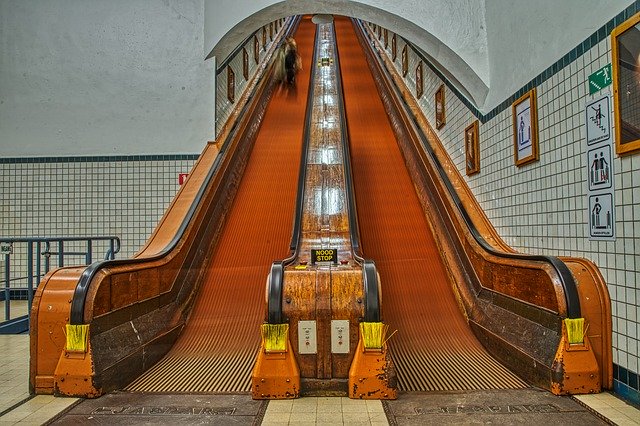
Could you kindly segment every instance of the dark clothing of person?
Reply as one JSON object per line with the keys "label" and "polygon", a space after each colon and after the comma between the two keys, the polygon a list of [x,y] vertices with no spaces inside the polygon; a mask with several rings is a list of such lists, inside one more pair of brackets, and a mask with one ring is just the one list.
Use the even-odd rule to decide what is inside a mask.
{"label": "dark clothing of person", "polygon": [[290,49],[285,56],[285,63],[286,77],[287,83],[292,84],[295,82],[296,66],[297,53],[295,49]]}

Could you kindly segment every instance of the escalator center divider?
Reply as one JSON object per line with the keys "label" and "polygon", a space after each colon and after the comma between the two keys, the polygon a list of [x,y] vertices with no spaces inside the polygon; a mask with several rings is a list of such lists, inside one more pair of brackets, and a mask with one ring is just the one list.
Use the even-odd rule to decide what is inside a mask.
{"label": "escalator center divider", "polygon": [[[317,49],[314,48],[312,57],[310,81],[305,112],[305,125],[303,131],[303,137],[301,155],[298,178],[298,185],[293,228],[291,240],[289,248],[290,252],[289,256],[282,260],[273,262],[268,278],[267,287],[267,322],[271,324],[281,324],[287,322],[282,314],[284,268],[294,262],[298,255],[301,236],[301,233],[307,165],[308,154],[310,142],[310,134],[315,87],[313,83],[315,80],[317,69],[315,65],[317,62]],[[317,43],[319,30],[316,26],[314,41],[314,45]]]}
{"label": "escalator center divider", "polygon": [[[356,262],[362,266],[364,286],[365,308],[364,321],[369,322],[381,322],[379,279],[375,263],[372,259],[365,259],[361,249],[357,210],[351,166],[351,156],[349,146],[348,122],[344,106],[344,97],[338,47],[335,42],[335,62],[337,71],[336,76],[339,98],[338,106],[341,125],[341,143],[343,151],[343,163],[350,236],[353,256]],[[307,104],[306,108],[302,155],[301,156],[294,224],[290,246],[290,254],[287,258],[273,262],[268,280],[267,293],[267,322],[271,324],[280,324],[288,322],[282,313],[283,290],[284,268],[292,264],[298,258],[302,231],[301,225],[302,221],[308,156],[312,123],[312,111],[315,94],[315,84],[310,84]],[[318,63],[318,49],[314,49],[312,64]],[[310,82],[315,81],[317,67],[312,68]],[[335,28],[332,24],[333,35],[335,41]],[[316,33],[316,44],[318,41],[318,27]]]}
{"label": "escalator center divider", "polygon": [[252,377],[252,394],[255,399],[278,399],[298,397],[302,393],[309,395],[346,394],[353,398],[380,399],[396,399],[395,374],[390,367],[390,357],[385,344],[386,327],[380,320],[379,278],[374,261],[362,257],[351,166],[349,139],[334,23],[317,24],[312,75],[308,99],[293,232],[289,258],[273,262],[267,282],[267,322],[261,326],[262,342]]}

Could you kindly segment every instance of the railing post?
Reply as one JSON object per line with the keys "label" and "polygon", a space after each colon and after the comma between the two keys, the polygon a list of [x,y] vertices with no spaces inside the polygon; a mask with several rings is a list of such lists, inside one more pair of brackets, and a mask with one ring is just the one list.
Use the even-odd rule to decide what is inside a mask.
{"label": "railing post", "polygon": [[50,268],[50,243],[51,242],[47,241],[45,243],[46,246],[45,251],[45,273],[49,272]]}
{"label": "railing post", "polygon": [[109,256],[109,260],[113,260],[115,258],[115,254],[114,252],[115,248],[114,243],[114,238],[110,239],[110,245]]}
{"label": "railing post", "polygon": [[28,315],[30,315],[32,304],[34,287],[33,286],[33,277],[34,273],[33,269],[33,241],[28,241],[27,248],[28,252],[27,253],[27,275],[28,291],[27,295],[28,299]]}
{"label": "railing post", "polygon": [[4,289],[5,295],[5,321],[10,319],[10,262],[10,255],[5,253],[5,285]]}
{"label": "railing post", "polygon": [[63,267],[64,265],[64,242],[63,240],[59,240],[58,243],[58,267]]}
{"label": "railing post", "polygon": [[91,239],[87,239],[87,251],[85,255],[85,261],[87,265],[90,265],[92,262],[92,241]]}
{"label": "railing post", "polygon": [[36,288],[40,283],[42,273],[41,268],[41,255],[42,257],[41,243],[39,240],[37,243],[37,248],[36,269]]}

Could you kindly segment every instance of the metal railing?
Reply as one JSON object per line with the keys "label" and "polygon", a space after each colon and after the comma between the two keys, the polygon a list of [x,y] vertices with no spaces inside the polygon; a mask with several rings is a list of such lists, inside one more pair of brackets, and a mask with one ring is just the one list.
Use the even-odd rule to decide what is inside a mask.
{"label": "metal railing", "polygon": [[[0,334],[7,334],[20,333],[28,330],[28,322],[34,294],[42,278],[49,270],[69,265],[88,265],[92,263],[95,257],[104,253],[104,260],[114,259],[121,247],[120,240],[118,236],[81,236],[77,237],[38,237],[6,238],[0,237],[0,275],[4,283],[0,291],[0,301],[4,301],[4,321],[0,321]],[[12,300],[27,300],[27,311],[12,319],[11,308]]]}

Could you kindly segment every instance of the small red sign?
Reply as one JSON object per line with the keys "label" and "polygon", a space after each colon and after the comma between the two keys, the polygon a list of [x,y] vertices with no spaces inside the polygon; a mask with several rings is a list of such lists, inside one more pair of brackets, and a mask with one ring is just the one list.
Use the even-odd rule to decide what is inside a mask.
{"label": "small red sign", "polygon": [[189,174],[187,173],[179,173],[178,182],[179,180],[179,185],[182,185],[186,180]]}

